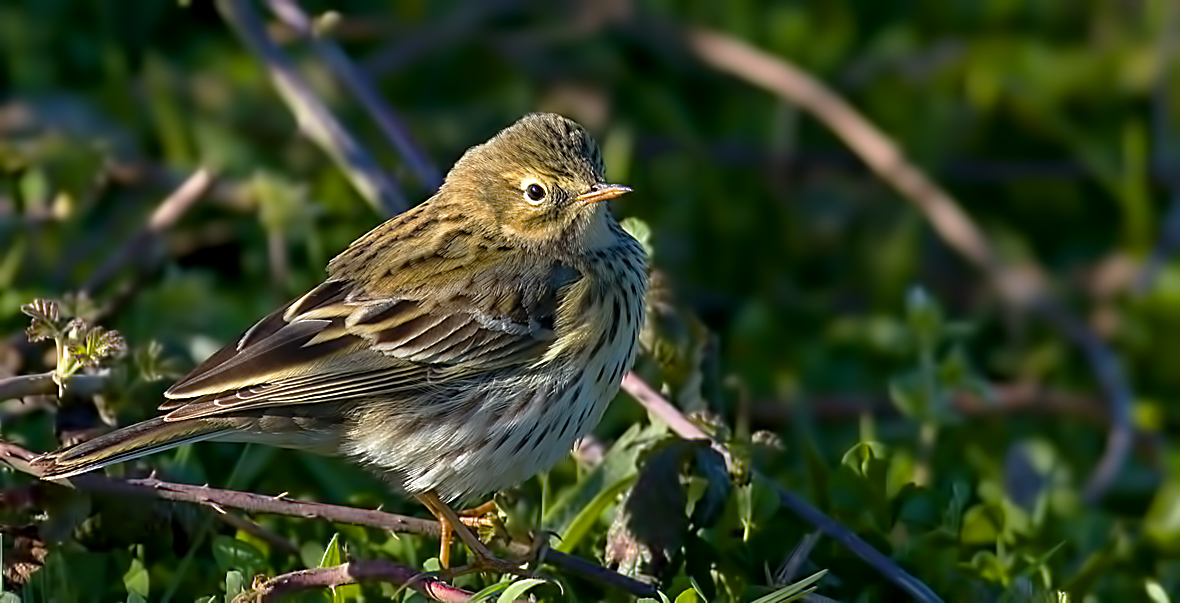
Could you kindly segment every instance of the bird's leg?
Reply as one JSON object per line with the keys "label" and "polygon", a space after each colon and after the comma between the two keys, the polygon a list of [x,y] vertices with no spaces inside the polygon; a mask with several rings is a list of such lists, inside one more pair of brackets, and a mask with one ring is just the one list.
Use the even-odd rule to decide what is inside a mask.
{"label": "bird's leg", "polygon": [[444,527],[442,534],[446,539],[441,545],[449,550],[449,533],[456,534],[472,553],[475,559],[471,565],[456,569],[446,573],[452,576],[477,571],[493,571],[505,573],[522,574],[521,566],[495,557],[490,551],[471,531],[454,510],[453,510],[432,491],[417,495],[418,500],[432,512]]}
{"label": "bird's leg", "polygon": [[443,569],[449,569],[450,565],[451,542],[453,538],[453,531],[450,523],[439,518],[440,522],[440,547],[439,558],[440,564]]}

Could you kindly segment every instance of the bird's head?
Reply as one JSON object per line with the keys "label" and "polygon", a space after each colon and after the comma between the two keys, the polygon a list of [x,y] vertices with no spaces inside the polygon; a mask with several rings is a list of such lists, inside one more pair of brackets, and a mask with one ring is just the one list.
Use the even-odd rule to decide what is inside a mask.
{"label": "bird's head", "polygon": [[627,186],[606,183],[601,151],[587,131],[577,123],[556,114],[536,113],[524,117],[485,143],[470,149],[452,168],[440,193],[454,199],[459,198],[470,204],[470,211],[486,215],[485,226],[498,230],[497,235],[539,250],[562,249],[592,249],[610,244],[609,211],[603,202],[631,191]]}

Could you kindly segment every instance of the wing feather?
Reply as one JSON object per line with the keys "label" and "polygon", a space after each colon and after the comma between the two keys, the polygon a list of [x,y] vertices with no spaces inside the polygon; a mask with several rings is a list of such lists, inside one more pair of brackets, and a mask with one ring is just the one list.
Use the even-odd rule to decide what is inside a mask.
{"label": "wing feather", "polygon": [[[449,298],[424,300],[420,291],[369,292],[346,280],[329,280],[258,322],[237,341],[214,354],[166,392],[166,420],[173,421],[292,404],[309,404],[361,397],[395,397],[418,387],[434,386],[534,362],[542,357],[555,339],[557,296],[553,288],[548,295],[527,294],[506,287],[514,279],[498,278],[482,291],[456,290]],[[553,264],[564,279],[570,279],[568,268]]]}

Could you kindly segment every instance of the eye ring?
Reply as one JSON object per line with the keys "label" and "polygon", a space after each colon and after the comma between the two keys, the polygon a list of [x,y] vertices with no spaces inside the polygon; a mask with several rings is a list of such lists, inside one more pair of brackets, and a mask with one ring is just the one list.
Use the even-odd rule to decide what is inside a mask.
{"label": "eye ring", "polygon": [[540,184],[536,182],[531,182],[525,186],[524,190],[527,201],[532,204],[537,204],[544,200],[547,194],[545,188]]}

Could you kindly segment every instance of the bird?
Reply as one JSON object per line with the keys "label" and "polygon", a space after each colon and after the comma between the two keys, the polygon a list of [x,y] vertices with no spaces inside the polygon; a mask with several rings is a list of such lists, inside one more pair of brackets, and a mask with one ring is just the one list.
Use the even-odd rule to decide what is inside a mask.
{"label": "bird", "polygon": [[465,526],[450,505],[505,490],[556,464],[599,421],[636,358],[648,277],[645,249],[612,216],[607,201],[632,191],[625,185],[607,183],[601,149],[584,127],[558,114],[533,112],[461,155],[433,196],[364,234],[328,263],[324,282],[263,318],[168,389],[159,416],[36,458],[33,463],[45,479],[61,479],[198,441],[259,443],[343,457],[373,470],[397,491],[420,500],[443,525],[441,560],[449,564],[449,535],[456,534],[473,554],[472,567],[510,569],[512,563],[497,559]]}

